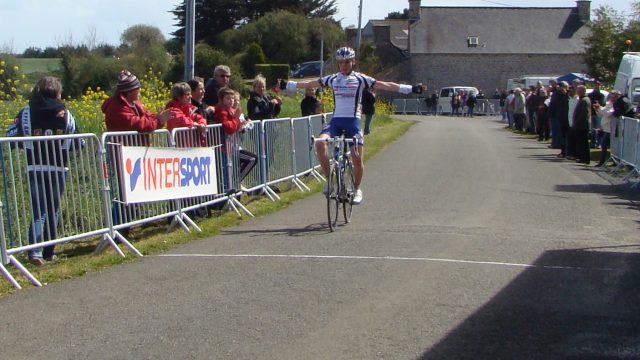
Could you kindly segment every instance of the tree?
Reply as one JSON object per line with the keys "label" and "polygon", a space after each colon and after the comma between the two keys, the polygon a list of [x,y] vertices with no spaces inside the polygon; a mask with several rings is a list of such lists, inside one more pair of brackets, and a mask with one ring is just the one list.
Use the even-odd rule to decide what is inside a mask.
{"label": "tree", "polygon": [[134,73],[140,74],[144,74],[150,69],[164,73],[168,70],[170,64],[171,58],[167,53],[164,47],[166,41],[160,29],[147,25],[135,25],[126,29],[121,36],[122,43],[118,51],[120,59],[123,65]]}
{"label": "tree", "polygon": [[269,13],[257,20],[234,30],[228,30],[220,35],[220,47],[228,53],[237,53],[244,50],[244,45],[255,42],[261,46],[267,58],[276,63],[286,63],[291,64],[319,57],[320,40],[323,36],[326,45],[325,49],[330,52],[337,43],[343,41],[344,34],[341,28],[333,21],[317,19],[309,19],[304,16],[284,11],[278,11]]}
{"label": "tree", "polygon": [[622,16],[609,6],[600,6],[594,12],[594,20],[590,22],[591,34],[585,40],[585,52],[584,59],[589,68],[590,75],[606,83],[610,83],[614,80],[624,48],[624,41],[621,36],[624,30],[624,21]]}
{"label": "tree", "polygon": [[244,56],[242,57],[241,64],[244,74],[250,77],[255,76],[255,69],[254,71],[255,64],[263,64],[267,62],[267,59],[260,45],[254,42],[249,45],[246,49]]}
{"label": "tree", "polygon": [[138,24],[140,25],[134,25],[126,29],[121,36],[121,44],[138,52],[143,53],[147,51],[151,48],[158,45],[162,46],[166,40],[160,29],[156,27],[148,25]]}
{"label": "tree", "polygon": [[[240,88],[242,79],[242,72],[235,62],[231,60],[229,56],[222,51],[214,48],[203,42],[201,42],[195,45],[195,54],[194,75],[207,79],[213,75],[213,70],[217,65],[224,64],[230,66],[233,76],[231,79],[231,84],[232,88]],[[184,72],[184,54],[181,53],[174,57],[170,70],[164,80],[170,82],[175,82],[189,80],[183,78]]]}
{"label": "tree", "polygon": [[[277,10],[288,10],[294,13],[327,19],[337,13],[336,0],[245,0],[196,0],[195,7],[195,36],[196,42],[203,41],[213,46],[218,45],[218,35],[227,30],[236,28],[254,21],[268,13]],[[172,11],[177,21],[176,25],[179,29],[171,34],[184,43],[186,19],[186,1],[184,1]]]}
{"label": "tree", "polygon": [[402,13],[400,12],[391,12],[387,15],[386,19],[409,19],[409,9],[405,8]]}

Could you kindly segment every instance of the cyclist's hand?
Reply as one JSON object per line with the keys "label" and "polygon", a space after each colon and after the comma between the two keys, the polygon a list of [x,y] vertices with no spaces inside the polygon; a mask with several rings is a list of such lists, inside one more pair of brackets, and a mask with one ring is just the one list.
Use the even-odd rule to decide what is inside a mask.
{"label": "cyclist's hand", "polygon": [[284,79],[278,79],[278,85],[277,87],[281,90],[286,90],[287,85],[287,81]]}
{"label": "cyclist's hand", "polygon": [[424,90],[425,92],[427,88],[427,87],[421,83],[412,86],[412,92],[416,94],[422,94]]}

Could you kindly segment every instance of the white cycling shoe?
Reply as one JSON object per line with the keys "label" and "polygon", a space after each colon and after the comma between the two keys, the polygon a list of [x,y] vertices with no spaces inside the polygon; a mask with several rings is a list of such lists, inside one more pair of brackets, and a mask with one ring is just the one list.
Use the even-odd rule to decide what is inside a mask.
{"label": "white cycling shoe", "polygon": [[358,188],[355,192],[354,199],[353,197],[352,204],[354,205],[358,205],[362,203],[363,199],[363,194],[362,190]]}

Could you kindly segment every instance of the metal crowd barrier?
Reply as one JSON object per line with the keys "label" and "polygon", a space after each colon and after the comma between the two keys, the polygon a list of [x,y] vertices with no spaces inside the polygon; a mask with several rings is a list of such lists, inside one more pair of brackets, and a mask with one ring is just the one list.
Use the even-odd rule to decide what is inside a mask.
{"label": "metal crowd barrier", "polygon": [[420,114],[420,101],[422,100],[415,98],[407,98],[409,99],[404,99],[405,101],[405,114]]}
{"label": "metal crowd barrier", "polygon": [[16,289],[21,287],[4,266],[10,264],[37,286],[41,286],[40,282],[26,269],[14,255],[77,240],[104,237],[112,232],[106,194],[107,185],[103,172],[103,155],[100,142],[95,134],[77,134],[72,135],[0,138],[1,171],[2,183],[0,222],[1,257],[0,272]]}
{"label": "metal crowd barrier", "polygon": [[405,99],[393,99],[393,112],[397,114],[404,114],[405,112]]}
{"label": "metal crowd barrier", "polygon": [[[178,223],[189,232],[185,223],[199,229],[189,217],[188,212],[226,202],[239,214],[238,208],[252,215],[236,198],[239,194],[258,191],[274,199],[278,197],[271,187],[285,181],[290,181],[302,191],[309,189],[299,178],[308,174],[320,179],[315,171],[319,166],[310,137],[319,133],[324,123],[331,120],[332,113],[301,118],[285,118],[251,122],[252,127],[231,135],[224,134],[221,125],[209,125],[203,134],[196,129],[159,130],[149,133],[127,132],[106,132],[100,141],[94,134],[13,138],[0,138],[0,154],[2,158],[2,182],[0,223],[0,273],[17,288],[21,287],[4,266],[11,264],[21,272],[36,286],[41,286],[37,279],[18,261],[14,255],[46,246],[88,238],[102,238],[96,251],[112,246],[119,255],[125,256],[116,243],[122,243],[138,256],[143,256],[123,235],[129,227],[167,218],[172,219],[171,227]],[[122,146],[163,147],[188,147],[203,146],[216,148],[217,188],[214,195],[181,198],[173,200],[126,204],[121,188],[123,177],[120,155]],[[69,166],[62,171],[46,168],[40,178],[28,174],[26,169],[35,161],[23,150],[27,145],[39,150],[31,154],[69,159]],[[57,150],[61,142],[82,144],[65,151]],[[251,169],[241,167],[241,162],[247,159],[247,152],[250,159],[257,158]],[[42,229],[44,242],[29,241],[36,233],[36,229]],[[36,217],[36,226],[31,224]]]}
{"label": "metal crowd barrier", "polygon": [[[612,121],[611,144],[611,153],[610,158],[616,165],[612,172],[617,172],[626,166],[631,167],[631,171],[623,180],[628,181],[631,177],[640,175],[640,120],[634,118],[622,117]],[[634,186],[636,188],[637,182]]]}

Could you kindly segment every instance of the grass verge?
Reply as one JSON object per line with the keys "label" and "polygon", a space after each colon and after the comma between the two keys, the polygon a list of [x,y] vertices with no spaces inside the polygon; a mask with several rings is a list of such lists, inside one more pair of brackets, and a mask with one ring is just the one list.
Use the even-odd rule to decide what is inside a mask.
{"label": "grass verge", "polygon": [[[85,241],[70,243],[57,246],[57,251],[59,258],[56,262],[47,264],[41,267],[36,267],[26,264],[26,258],[22,253],[18,258],[42,284],[50,283],[81,276],[87,273],[99,271],[117,264],[133,261],[137,261],[137,257],[121,246],[127,257],[121,258],[110,248],[99,255],[94,255],[93,251],[98,243],[99,239],[90,239]],[[180,244],[217,235],[221,229],[239,224],[247,219],[238,217],[234,212],[228,212],[196,221],[203,232],[187,233],[178,228],[167,234],[166,229],[166,221],[162,221],[143,227],[136,227],[131,230],[129,239],[135,247],[145,255],[160,253]],[[396,140],[412,126],[414,122],[397,120],[385,115],[379,115],[374,118],[371,134],[366,137],[365,161],[384,149],[386,145]],[[243,197],[243,202],[256,217],[264,216],[287,207],[294,202],[318,192],[322,189],[322,184],[315,180],[309,180],[307,185],[311,188],[311,192],[301,192],[295,188],[284,192],[280,194],[281,200],[273,202],[264,197]],[[30,282],[11,266],[6,267],[24,289],[33,287]],[[0,298],[16,291],[4,278],[0,276]]]}

